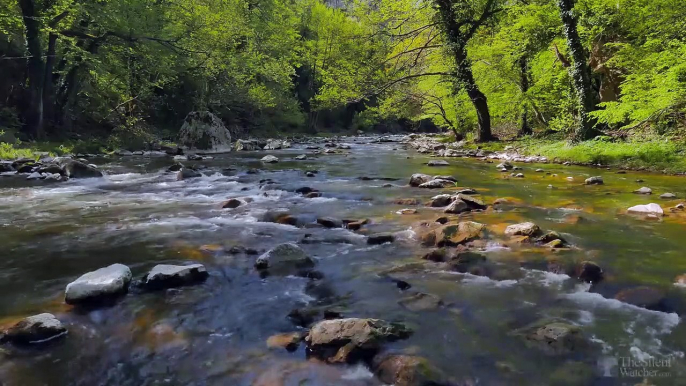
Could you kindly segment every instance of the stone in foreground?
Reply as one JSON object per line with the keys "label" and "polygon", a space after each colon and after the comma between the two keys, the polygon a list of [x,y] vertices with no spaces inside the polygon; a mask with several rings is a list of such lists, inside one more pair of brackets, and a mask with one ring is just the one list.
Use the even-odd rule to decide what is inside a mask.
{"label": "stone in foreground", "polygon": [[103,176],[102,172],[96,168],[92,166],[79,161],[74,160],[70,160],[63,165],[63,174],[70,178],[97,178]]}
{"label": "stone in foreground", "polygon": [[521,329],[514,331],[514,335],[521,336],[528,345],[539,349],[545,353],[551,355],[565,355],[576,351],[587,346],[587,343],[579,327],[558,321],[540,321],[532,324]]}
{"label": "stone in foreground", "polygon": [[284,243],[273,248],[262,255],[256,260],[255,265],[256,269],[273,269],[277,270],[282,269],[292,269],[309,268],[314,266],[314,262],[300,247],[293,243]]}
{"label": "stone in foreground", "polygon": [[326,360],[331,363],[350,363],[369,358],[376,354],[384,343],[400,339],[406,339],[413,331],[401,324],[390,323],[386,321],[374,319],[348,318],[322,321],[313,326],[305,339],[310,353],[319,358]]}
{"label": "stone in foreground", "polygon": [[413,187],[417,187],[427,182],[431,181],[434,177],[424,174],[418,173],[411,175],[409,185]]}
{"label": "stone in foreground", "polygon": [[195,264],[184,266],[176,265],[158,264],[149,272],[145,279],[145,286],[150,289],[159,289],[176,287],[198,283],[204,281],[209,275],[205,267],[201,264]]}
{"label": "stone in foreground", "polygon": [[21,345],[26,344],[31,344],[42,343],[62,336],[67,333],[67,330],[55,316],[49,313],[40,314],[28,317],[22,320],[6,331],[3,339],[12,343]]}
{"label": "stone in foreground", "polygon": [[129,267],[121,264],[114,264],[85,274],[67,285],[66,289],[65,302],[69,304],[81,304],[92,303],[104,300],[108,300],[126,293],[132,277]]}

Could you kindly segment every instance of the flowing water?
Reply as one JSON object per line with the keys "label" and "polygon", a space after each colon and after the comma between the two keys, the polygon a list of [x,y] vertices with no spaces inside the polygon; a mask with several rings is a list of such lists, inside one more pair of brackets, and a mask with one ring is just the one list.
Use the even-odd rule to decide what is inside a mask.
{"label": "flowing water", "polygon": [[[314,304],[332,305],[345,316],[378,318],[408,323],[416,330],[410,339],[388,345],[387,349],[421,355],[458,380],[475,385],[636,385],[645,379],[620,377],[621,360],[669,359],[669,366],[645,384],[666,385],[686,384],[684,361],[686,330],[679,316],[685,308],[686,290],[674,285],[675,277],[686,272],[686,215],[671,213],[657,221],[628,216],[624,209],[636,204],[657,202],[667,209],[681,200],[661,200],[656,196],[667,191],[685,198],[684,178],[554,165],[521,165],[526,178],[516,179],[477,159],[449,159],[451,167],[426,167],[427,158],[394,143],[368,143],[369,138],[356,138],[347,154],[324,154],[301,162],[292,159],[306,150],[299,148],[269,152],[281,158],[280,163],[265,165],[259,161],[265,152],[230,153],[194,163],[205,165],[203,177],[181,181],[165,170],[173,161],[166,157],[120,157],[93,159],[108,175],[103,178],[44,184],[0,178],[0,325],[37,313],[52,312],[70,329],[67,337],[40,348],[0,350],[0,385],[381,385],[364,366],[330,366],[307,360],[303,346],[293,353],[268,349],[265,342],[270,335],[299,329],[286,317],[292,309]],[[418,244],[416,232],[420,224],[443,215],[440,210],[418,205],[418,214],[400,215],[397,198],[428,198],[440,192],[407,187],[409,175],[419,172],[456,176],[459,186],[475,188],[486,203],[505,197],[513,204],[462,217],[487,224],[493,236],[481,249],[488,258],[511,270],[512,276],[500,280],[445,271],[437,263],[396,270],[394,276],[412,284],[412,289],[441,297],[445,305],[437,309],[413,312],[397,304],[407,294],[382,272],[420,259],[428,250]],[[63,304],[64,287],[81,274],[114,263],[128,264],[137,278],[161,263],[204,263],[211,275],[202,285],[151,293],[134,290],[111,307],[87,312]],[[332,242],[302,244],[325,278],[315,282],[295,276],[260,276],[253,268],[255,256],[229,251],[238,245],[263,251],[283,242],[297,242],[307,235]],[[554,357],[526,344],[510,331],[537,319],[553,317],[579,326],[597,349],[591,354]],[[575,248],[557,252],[529,246],[502,246],[500,235],[507,225],[529,220],[563,235]],[[373,220],[360,232],[311,226],[296,227],[260,221],[267,211],[286,210],[306,225],[323,216]],[[604,268],[606,280],[594,288],[566,275],[546,272],[544,262],[554,260],[570,264],[591,259]],[[642,284],[665,292],[662,310],[648,310],[614,300],[617,291]],[[395,232],[396,243],[367,246],[364,234]],[[254,201],[235,209],[220,209],[220,202],[233,197],[250,197]],[[322,191],[321,198],[306,198],[293,191],[305,185]],[[583,186],[584,178],[602,174],[604,186]],[[630,192],[647,185],[657,194],[642,196]],[[319,170],[315,177],[306,177],[305,170]],[[247,174],[252,167],[261,169],[258,174]],[[533,172],[539,167],[553,174]]]}

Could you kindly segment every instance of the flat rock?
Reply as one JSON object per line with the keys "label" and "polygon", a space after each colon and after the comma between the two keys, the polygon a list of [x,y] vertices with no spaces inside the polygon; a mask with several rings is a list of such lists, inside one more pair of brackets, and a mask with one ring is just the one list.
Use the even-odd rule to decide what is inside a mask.
{"label": "flat rock", "polygon": [[531,222],[526,222],[524,223],[516,224],[508,226],[505,231],[505,234],[511,236],[535,236],[540,233],[540,228],[535,224]]}
{"label": "flat rock", "polygon": [[514,335],[521,336],[528,345],[536,348],[550,355],[566,355],[586,346],[586,342],[580,328],[561,321],[538,321],[521,329],[514,331]]}
{"label": "flat rock", "polygon": [[675,199],[677,196],[675,194],[671,193],[664,193],[659,196],[662,199]]}
{"label": "flat rock", "polygon": [[449,205],[453,202],[454,198],[452,195],[448,194],[443,194],[432,197],[429,206],[434,207],[444,207]]}
{"label": "flat rock", "polygon": [[430,181],[423,183],[418,186],[419,188],[432,189],[442,188],[448,186],[450,186],[454,184],[452,181],[440,179],[435,179]]}
{"label": "flat rock", "polygon": [[271,155],[267,155],[262,158],[261,161],[267,163],[276,163],[280,160],[275,156]]}
{"label": "flat rock", "polygon": [[443,301],[437,296],[429,294],[419,292],[404,298],[398,301],[398,304],[408,310],[415,312],[435,310],[436,309],[443,305]]}
{"label": "flat rock", "polygon": [[204,281],[209,275],[205,267],[201,264],[195,264],[182,266],[176,265],[158,264],[148,273],[145,279],[145,286],[150,289],[154,289],[171,288],[198,283]]}
{"label": "flat rock", "polygon": [[431,167],[448,166],[450,165],[447,161],[443,160],[432,160],[428,162],[427,165]]}
{"label": "flat rock", "polygon": [[395,236],[392,234],[377,234],[375,235],[370,235],[367,239],[367,244],[372,245],[378,245],[387,243],[391,243],[395,241]]}
{"label": "flat rock", "polygon": [[341,220],[339,219],[334,218],[330,217],[325,217],[323,218],[319,218],[317,219],[317,223],[325,227],[330,228],[338,228],[342,227],[343,224]]}
{"label": "flat rock", "polygon": [[455,214],[472,211],[469,205],[464,201],[459,199],[456,199],[450,203],[447,208],[444,209],[444,213]]}
{"label": "flat rock", "polygon": [[53,314],[47,313],[44,313],[27,317],[5,331],[3,339],[12,343],[21,345],[26,344],[31,344],[42,343],[62,336],[67,333],[67,330]]}
{"label": "flat rock", "polygon": [[664,215],[664,212],[660,205],[655,203],[651,203],[644,205],[638,205],[628,208],[628,213],[643,214],[651,214],[660,216]]}
{"label": "flat rock", "polygon": [[307,158],[308,157],[304,154],[300,155],[299,155],[295,157],[295,160],[306,160]]}
{"label": "flat rock", "polygon": [[463,201],[472,209],[474,209],[483,210],[487,208],[487,204],[486,206],[483,201],[475,197],[462,193],[458,193],[456,197],[458,200],[462,200]]}
{"label": "flat rock", "polygon": [[306,268],[314,267],[314,262],[300,247],[293,243],[283,243],[271,249],[256,259],[255,266],[258,269],[265,269],[284,270]]}
{"label": "flat rock", "polygon": [[112,298],[126,293],[132,277],[129,267],[121,264],[112,264],[112,265],[84,274],[66,286],[65,302],[69,304],[81,304],[90,303]]}
{"label": "flat rock", "polygon": [[413,331],[401,324],[390,323],[379,319],[348,318],[321,321],[312,327],[305,339],[310,353],[319,358],[326,360],[331,363],[351,363],[377,353],[384,343],[400,339],[406,339]]}
{"label": "flat rock", "polygon": [[74,160],[70,160],[63,165],[63,172],[67,177],[72,178],[95,178],[103,176],[102,172],[96,168],[92,166],[79,161]]}

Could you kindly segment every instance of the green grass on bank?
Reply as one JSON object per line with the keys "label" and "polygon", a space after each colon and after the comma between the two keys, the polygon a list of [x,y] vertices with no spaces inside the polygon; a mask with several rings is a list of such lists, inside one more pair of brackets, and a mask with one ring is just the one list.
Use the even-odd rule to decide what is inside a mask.
{"label": "green grass on bank", "polygon": [[577,164],[598,164],[615,167],[623,167],[633,169],[644,169],[669,173],[681,173],[686,172],[686,142],[677,139],[657,137],[641,140],[630,140],[624,141],[612,140],[607,137],[600,137],[596,140],[573,144],[561,139],[539,138],[528,137],[510,141],[502,141],[479,144],[469,143],[466,147],[473,148],[478,148],[491,151],[502,151],[509,147],[513,148],[522,155],[540,155],[561,162],[569,162]]}

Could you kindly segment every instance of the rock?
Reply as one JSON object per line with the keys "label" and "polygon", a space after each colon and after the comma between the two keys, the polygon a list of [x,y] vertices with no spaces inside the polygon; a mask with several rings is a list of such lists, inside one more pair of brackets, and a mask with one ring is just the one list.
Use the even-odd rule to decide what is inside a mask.
{"label": "rock", "polygon": [[40,314],[28,317],[20,321],[4,332],[2,339],[18,345],[42,343],[65,335],[68,331],[55,316],[49,313]]}
{"label": "rock", "polygon": [[445,210],[444,208],[444,213],[455,214],[472,211],[468,204],[464,201],[459,199],[455,199]]}
{"label": "rock", "polygon": [[651,203],[646,205],[638,205],[628,208],[628,213],[641,214],[651,214],[660,216],[664,215],[664,212],[660,205],[655,203]]}
{"label": "rock", "polygon": [[524,174],[522,173],[518,173],[513,176],[516,178],[524,178]]}
{"label": "rock", "polygon": [[461,252],[451,259],[449,263],[451,270],[462,273],[469,273],[481,276],[485,276],[485,273],[482,267],[487,261],[486,257],[478,253],[472,252]]}
{"label": "rock", "polygon": [[632,192],[638,194],[643,194],[648,195],[652,194],[652,189],[651,189],[647,187],[642,187],[638,189]]}
{"label": "rock", "polygon": [[411,355],[382,355],[374,358],[372,368],[376,377],[384,383],[396,386],[449,386],[454,384],[449,381],[445,374],[435,367],[426,359],[422,357]]}
{"label": "rock", "polygon": [[185,118],[178,135],[178,139],[180,144],[189,149],[198,150],[205,152],[229,152],[232,147],[231,134],[220,119],[215,115],[207,111],[195,111],[189,113]]}
{"label": "rock", "polygon": [[30,174],[25,178],[28,180],[33,180],[45,178],[45,176],[38,172],[34,172]]}
{"label": "rock", "polygon": [[675,194],[671,193],[665,193],[659,196],[662,199],[675,199],[677,196]]}
{"label": "rock", "polygon": [[222,203],[222,209],[233,209],[238,207],[244,204],[244,202],[240,200],[235,198],[232,198]]}
{"label": "rock", "polygon": [[308,157],[304,154],[300,155],[299,155],[295,157],[295,160],[306,160],[307,158]]}
{"label": "rock", "polygon": [[513,165],[506,161],[501,163],[496,166],[498,169],[502,169],[509,170],[513,168]]}
{"label": "rock", "polygon": [[454,246],[466,243],[473,240],[481,238],[481,232],[485,229],[485,225],[470,221],[466,221],[453,225],[446,225],[440,228],[437,232],[436,241],[436,245],[440,247],[447,246]]}
{"label": "rock", "polygon": [[417,209],[411,208],[405,208],[400,210],[396,213],[403,215],[407,215],[416,214],[418,213]]}
{"label": "rock", "polygon": [[448,194],[442,194],[432,197],[432,198],[429,204],[429,206],[434,207],[444,207],[450,205],[453,201],[454,197],[452,195]]}
{"label": "rock", "polygon": [[368,220],[359,220],[361,221],[356,221],[348,222],[346,225],[347,229],[353,230],[355,231],[361,229],[362,226],[368,223]]}
{"label": "rock", "polygon": [[367,244],[372,245],[378,245],[387,243],[391,243],[395,241],[395,236],[391,234],[375,234],[377,235],[372,235],[367,238]]}
{"label": "rock", "polygon": [[328,149],[324,150],[324,153],[327,154],[335,154],[336,152],[336,150],[332,149]]}
{"label": "rock", "polygon": [[292,333],[277,334],[268,338],[266,343],[268,348],[272,349],[276,348],[280,348],[285,349],[290,352],[296,351],[300,343],[304,337],[302,333],[298,332],[294,332]]}
{"label": "rock", "polygon": [[56,164],[51,164],[53,165],[48,165],[41,167],[36,170],[40,173],[53,174],[60,174],[60,175],[64,173],[64,171],[62,167]]}
{"label": "rock", "polygon": [[259,150],[260,148],[256,140],[242,140],[240,139],[236,141],[235,146],[235,150],[238,151],[250,151]]}
{"label": "rock", "polygon": [[275,163],[279,162],[279,159],[276,157],[272,155],[267,155],[262,158],[261,161],[267,163]]}
{"label": "rock", "polygon": [[657,311],[663,311],[664,308],[662,303],[665,296],[664,292],[658,289],[646,286],[637,287],[625,289],[619,292],[614,298],[618,300],[635,306]]}
{"label": "rock", "polygon": [[446,248],[439,248],[433,250],[422,256],[422,259],[428,260],[436,262],[444,262],[448,260],[449,258],[449,254]]}
{"label": "rock", "polygon": [[6,161],[0,161],[0,173],[4,173],[13,172],[15,171],[14,167],[12,166],[12,162]]}
{"label": "rock", "polygon": [[427,165],[431,167],[448,166],[450,165],[447,161],[443,160],[432,160],[428,162]]}
{"label": "rock", "polygon": [[95,303],[101,300],[109,300],[115,297],[126,293],[132,277],[131,271],[127,266],[120,264],[114,264],[85,274],[68,284],[66,288],[65,302],[68,304],[80,304]]}
{"label": "rock", "polygon": [[513,332],[514,335],[522,337],[528,345],[532,346],[539,349],[545,353],[551,355],[565,355],[576,351],[588,345],[587,344],[580,328],[560,321],[539,321]]}
{"label": "rock", "polygon": [[[568,361],[551,373],[550,378],[549,385],[554,386],[568,386],[589,385],[593,384],[596,377],[594,368],[583,362],[572,361]],[[642,383],[641,384],[637,384],[634,386],[649,386]]]}
{"label": "rock", "polygon": [[186,157],[187,160],[190,161],[199,161],[203,160],[203,157],[199,155],[195,154],[187,154]]}
{"label": "rock", "polygon": [[265,150],[275,150],[282,149],[283,145],[283,141],[276,139],[268,139],[264,147],[262,148]]}
{"label": "rock", "polygon": [[74,160],[70,160],[63,164],[63,174],[70,178],[95,178],[103,176],[102,172],[95,168],[82,162]]}
{"label": "rock", "polygon": [[179,181],[194,178],[202,177],[201,173],[195,170],[188,168],[182,168],[177,174],[177,180]]}
{"label": "rock", "polygon": [[577,278],[583,281],[590,283],[596,283],[600,282],[603,278],[603,271],[600,266],[593,262],[589,261],[584,261],[579,264],[576,271]]}
{"label": "rock", "polygon": [[183,165],[179,163],[176,163],[172,165],[167,169],[167,172],[176,172],[180,171],[183,167]]}
{"label": "rock", "polygon": [[417,187],[432,180],[433,178],[434,177],[425,174],[421,174],[417,173],[418,174],[413,174],[410,178],[410,180],[409,185],[413,187]]}
{"label": "rock", "polygon": [[145,285],[148,289],[159,289],[176,287],[198,283],[204,281],[209,275],[205,267],[201,264],[195,264],[183,266],[177,265],[158,264],[148,273],[144,281]]}
{"label": "rock", "polygon": [[374,319],[348,318],[322,321],[312,327],[305,339],[309,352],[314,356],[332,363],[352,363],[361,359],[370,358],[379,351],[384,343],[409,337],[412,331],[404,325],[391,323],[382,320]]}
{"label": "rock", "polygon": [[536,168],[535,172],[540,172],[538,173],[543,172],[544,172],[544,169],[539,169],[541,168],[537,169]]}
{"label": "rock", "polygon": [[454,185],[453,181],[439,179],[435,179],[430,181],[423,183],[418,186],[419,188],[432,189],[441,188]]}
{"label": "rock", "polygon": [[566,245],[567,243],[558,233],[553,231],[550,231],[545,234],[537,238],[536,237],[536,242],[542,244],[547,244],[556,241],[560,241],[562,245]]}
{"label": "rock", "polygon": [[455,177],[446,175],[437,175],[433,177],[433,180],[443,180],[450,181],[454,183],[458,181],[457,180]]}
{"label": "rock", "polygon": [[342,221],[338,219],[329,217],[325,217],[323,218],[319,218],[316,220],[318,224],[328,228],[338,228],[342,227]]}
{"label": "rock", "polygon": [[472,209],[482,210],[487,209],[487,205],[484,204],[484,202],[477,198],[466,194],[460,193],[458,193],[457,198],[458,200],[462,200],[463,201]]}
{"label": "rock", "polygon": [[397,199],[394,203],[398,205],[407,205],[405,206],[419,205],[420,203],[421,202],[417,199],[412,198],[408,198],[406,199]]}
{"label": "rock", "polygon": [[119,149],[115,151],[115,154],[119,156],[131,156],[134,154],[130,151],[122,149]]}
{"label": "rock", "polygon": [[448,217],[443,216],[436,219],[435,222],[441,224],[445,224],[449,221]]}
{"label": "rock", "polygon": [[[585,182],[586,185],[600,185],[604,184],[604,182],[601,176],[594,176],[586,179]],[[567,177],[567,179],[570,179],[570,177]]]}
{"label": "rock", "polygon": [[302,194],[304,195],[312,192],[316,192],[317,190],[314,189],[309,187],[302,187],[295,190],[296,193]]}
{"label": "rock", "polygon": [[322,197],[322,193],[318,192],[311,192],[304,195],[305,198],[315,198]]}
{"label": "rock", "polygon": [[398,301],[398,304],[410,311],[416,312],[434,310],[443,305],[443,301],[437,296],[419,292],[409,296],[402,299]]}
{"label": "rock", "polygon": [[531,222],[516,224],[508,226],[505,231],[505,234],[509,236],[535,236],[540,233],[540,228],[535,224]]}
{"label": "rock", "polygon": [[555,239],[543,244],[543,247],[548,248],[555,249],[560,248],[564,248],[567,246],[566,245],[562,240],[558,239]]}
{"label": "rock", "polygon": [[314,173],[310,172],[306,172],[306,177],[310,177],[311,178],[317,176]]}
{"label": "rock", "polygon": [[256,268],[261,270],[265,269],[276,270],[285,270],[305,268],[310,268],[315,265],[314,261],[298,246],[293,243],[284,243],[273,248],[262,255],[256,260],[255,265]]}

